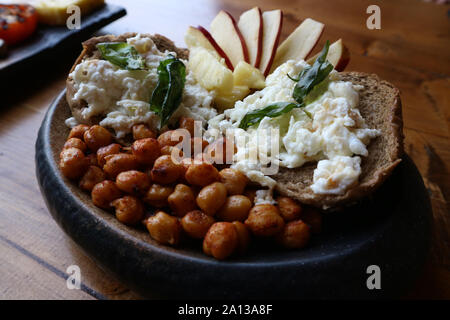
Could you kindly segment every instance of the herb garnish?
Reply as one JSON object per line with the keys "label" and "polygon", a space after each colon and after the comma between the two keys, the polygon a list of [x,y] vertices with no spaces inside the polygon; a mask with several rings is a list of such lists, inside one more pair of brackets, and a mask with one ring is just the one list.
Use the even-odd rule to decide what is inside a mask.
{"label": "herb garnish", "polygon": [[[244,116],[239,125],[239,128],[245,129],[258,123],[265,117],[275,118],[296,108],[304,108],[306,105],[304,101],[307,95],[319,84],[326,79],[329,74],[333,69],[333,65],[326,60],[329,47],[329,41],[327,41],[324,47],[313,65],[306,68],[301,71],[297,78],[293,78],[289,75],[287,75],[289,78],[297,83],[294,88],[292,96],[297,103],[282,102],[278,102],[267,106],[261,109],[251,111]],[[311,114],[305,110],[303,110],[308,117],[312,118]]]}
{"label": "herb garnish", "polygon": [[157,70],[158,76],[158,83],[152,94],[150,105],[150,109],[160,116],[160,128],[162,128],[168,121],[173,113],[174,113],[181,103],[183,90],[185,85],[186,69],[182,61],[170,55],[168,59],[161,61]]}
{"label": "herb garnish", "polygon": [[106,43],[101,43],[97,44],[97,48],[98,48],[102,56],[102,58],[123,69],[132,70],[141,70],[145,68],[145,62],[143,58],[137,51],[134,47],[130,45],[125,42],[108,42]]}

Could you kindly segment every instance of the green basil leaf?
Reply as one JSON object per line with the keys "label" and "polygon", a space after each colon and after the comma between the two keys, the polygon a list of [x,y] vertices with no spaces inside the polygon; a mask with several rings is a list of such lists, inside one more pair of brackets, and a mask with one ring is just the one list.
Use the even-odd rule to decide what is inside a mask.
{"label": "green basil leaf", "polygon": [[172,115],[178,108],[181,102],[185,83],[186,71],[185,66],[179,59],[170,63],[167,67],[169,74],[169,85],[168,89],[163,105],[161,113],[161,122],[160,126],[163,127],[169,120]]}
{"label": "green basil leaf", "polygon": [[160,127],[163,127],[169,120],[171,116],[178,108],[181,102],[185,83],[186,73],[186,68],[182,61],[171,56],[169,58],[160,62],[158,69],[158,83],[152,94],[150,105],[150,109],[160,116]]}
{"label": "green basil leaf", "polygon": [[[302,70],[297,78],[293,78],[288,73],[287,75],[291,80],[297,82],[294,88],[292,96],[297,103],[280,102],[269,105],[261,109],[251,111],[244,116],[239,125],[239,128],[246,129],[249,127],[259,123],[264,117],[269,117],[274,118],[290,111],[295,108],[303,108],[306,106],[305,99],[308,94],[312,92],[315,87],[324,81],[333,69],[333,66],[326,59],[329,48],[329,41],[327,41],[324,47],[313,65]],[[311,113],[303,109],[304,113],[311,119],[313,119]]]}
{"label": "green basil leaf", "polygon": [[293,94],[293,98],[299,103],[303,103],[305,98],[314,88],[317,85],[326,79],[329,74],[333,69],[333,67],[326,59],[329,47],[329,41],[327,41],[319,56],[311,67],[304,68],[300,74],[298,78],[299,79],[297,83],[294,88]]}
{"label": "green basil leaf", "polygon": [[169,73],[166,68],[168,64],[176,60],[173,56],[169,55],[169,58],[160,62],[160,64],[157,69],[158,78],[158,82],[152,94],[150,105],[150,110],[158,114],[161,112],[165,97],[167,93],[169,85]]}
{"label": "green basil leaf", "polygon": [[304,106],[295,103],[283,102],[279,102],[267,106],[261,109],[258,109],[247,113],[240,122],[239,127],[240,128],[245,130],[249,127],[259,123],[264,117],[274,118],[279,116],[290,111],[295,108],[299,108]]}
{"label": "green basil leaf", "polygon": [[123,69],[134,70],[141,70],[145,68],[145,62],[143,58],[137,51],[134,47],[130,45],[125,42],[109,42],[107,43],[101,43],[97,44],[97,48],[98,48],[102,56],[102,58]]}

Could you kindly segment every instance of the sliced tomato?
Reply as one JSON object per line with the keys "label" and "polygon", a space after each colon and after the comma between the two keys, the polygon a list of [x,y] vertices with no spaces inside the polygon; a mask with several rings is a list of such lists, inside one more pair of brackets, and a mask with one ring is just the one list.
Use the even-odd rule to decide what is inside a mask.
{"label": "sliced tomato", "polygon": [[33,34],[37,27],[38,18],[35,9],[29,5],[22,4],[20,5],[0,5],[0,39],[3,39],[8,45],[12,45],[21,42]]}

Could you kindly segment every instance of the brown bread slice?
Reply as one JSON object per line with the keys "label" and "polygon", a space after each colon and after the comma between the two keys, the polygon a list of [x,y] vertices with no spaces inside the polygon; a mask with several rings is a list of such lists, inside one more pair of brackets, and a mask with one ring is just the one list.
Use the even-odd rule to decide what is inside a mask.
{"label": "brown bread slice", "polygon": [[[350,204],[374,192],[386,179],[400,162],[403,151],[403,141],[401,103],[398,89],[388,82],[381,80],[375,75],[356,72],[341,72],[342,80],[349,81],[365,87],[360,92],[360,102],[359,109],[369,127],[378,129],[382,132],[380,136],[372,140],[368,147],[369,154],[368,158],[362,157],[362,173],[359,180],[359,184],[351,188],[344,195],[320,195],[313,193],[310,187],[313,181],[313,172],[318,163],[311,163],[295,169],[280,168],[279,173],[272,177],[278,182],[276,188],[279,193],[296,199],[303,203],[322,208],[335,208]],[[71,71],[81,62],[87,59],[100,59],[100,54],[96,47],[99,42],[120,42],[136,35],[136,33],[126,33],[119,36],[108,35],[92,38],[83,43],[83,50],[73,66]],[[143,34],[143,36],[150,36],[160,51],[168,50],[176,53],[179,58],[188,59],[188,50],[176,47],[172,41],[160,34],[152,35]],[[66,83],[67,87],[67,100],[73,115],[80,123],[86,122],[81,118],[81,109],[85,107],[86,103],[82,101],[73,102],[71,98],[75,94],[73,79],[69,76]],[[98,123],[99,119],[91,119],[91,123]]]}
{"label": "brown bread slice", "polygon": [[359,109],[369,128],[375,128],[381,131],[381,135],[371,141],[368,147],[369,157],[361,157],[361,166],[362,172],[359,179],[359,184],[349,189],[342,195],[327,195],[315,194],[310,187],[313,181],[313,172],[318,163],[307,164],[299,168],[294,169],[280,168],[279,173],[272,177],[277,181],[276,189],[282,194],[294,198],[303,203],[324,209],[340,207],[353,203],[375,191],[386,179],[400,162],[403,150],[402,116],[400,95],[398,89],[388,82],[379,79],[377,75],[355,72],[344,72],[340,75],[344,81],[350,81],[355,84],[365,86],[360,92],[360,98]]}
{"label": "brown bread slice", "polygon": [[[88,59],[100,59],[101,57],[100,53],[96,47],[97,43],[108,42],[125,42],[127,38],[135,37],[138,33],[125,33],[118,36],[110,35],[106,35],[92,38],[82,43],[83,49],[80,55],[75,62],[70,72],[71,73],[78,64]],[[87,123],[81,115],[81,110],[87,105],[85,101],[73,101],[72,98],[76,92],[73,80],[69,74],[69,76],[66,81],[66,99],[70,107],[72,114],[79,123]],[[152,35],[146,34],[142,34],[143,37],[150,37],[161,52],[165,52],[166,50],[176,53],[178,58],[185,59],[187,60],[189,53],[187,49],[177,48],[171,40],[159,34]],[[88,124],[93,124],[97,123],[102,119],[91,118]]]}

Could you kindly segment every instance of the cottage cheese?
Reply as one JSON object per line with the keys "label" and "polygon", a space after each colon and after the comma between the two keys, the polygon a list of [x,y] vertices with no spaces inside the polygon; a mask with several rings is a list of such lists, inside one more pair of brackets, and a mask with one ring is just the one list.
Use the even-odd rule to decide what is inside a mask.
{"label": "cottage cheese", "polygon": [[[223,114],[210,119],[207,134],[210,138],[231,131],[236,141],[237,151],[233,159],[233,167],[243,172],[252,180],[271,189],[277,182],[264,172],[262,162],[267,162],[289,168],[299,167],[307,162],[318,161],[311,187],[314,192],[320,194],[341,194],[357,182],[361,172],[359,156],[368,156],[366,145],[379,134],[378,130],[368,128],[358,109],[359,97],[358,91],[363,87],[354,85],[350,82],[341,81],[337,72],[333,71],[322,84],[323,88],[318,97],[307,105],[305,110],[312,116],[311,120],[302,109],[295,109],[276,118],[265,118],[257,125],[244,130],[238,128],[240,122],[247,112],[264,107],[275,102],[295,102],[291,96],[296,82],[289,79],[286,75],[297,76],[301,70],[307,66],[307,62],[290,60],[277,68],[266,80],[266,88],[249,96],[242,101],[238,101],[233,109],[226,110]],[[275,142],[275,151],[267,146]],[[267,134],[274,129],[278,134]],[[239,139],[248,143],[238,143]],[[251,155],[257,154],[256,160]]]}
{"label": "cottage cheese", "polygon": [[[100,125],[111,128],[115,131],[117,137],[121,138],[131,131],[133,125],[139,123],[146,123],[152,128],[156,128],[159,122],[159,117],[149,109],[149,102],[153,91],[158,81],[157,71],[160,61],[166,59],[169,54],[176,55],[167,51],[163,53],[159,51],[151,39],[138,34],[137,36],[127,39],[128,44],[132,45],[144,57],[148,70],[127,70],[121,69],[105,60],[87,60],[77,65],[70,75],[73,79],[76,92],[72,98],[73,102],[86,101],[87,107],[82,110],[83,121],[87,121],[93,117],[98,116],[104,117]],[[187,69],[186,81],[181,104],[172,117],[171,122],[175,121],[182,116],[186,116],[205,122],[218,114],[211,106],[215,94],[206,90],[197,83],[191,72]],[[72,126],[76,124],[73,118],[66,120],[67,125]],[[188,64],[183,60],[187,68]]]}

